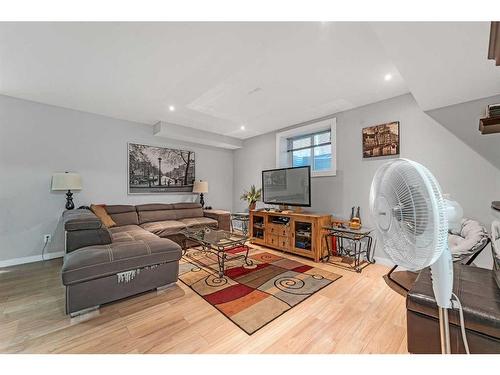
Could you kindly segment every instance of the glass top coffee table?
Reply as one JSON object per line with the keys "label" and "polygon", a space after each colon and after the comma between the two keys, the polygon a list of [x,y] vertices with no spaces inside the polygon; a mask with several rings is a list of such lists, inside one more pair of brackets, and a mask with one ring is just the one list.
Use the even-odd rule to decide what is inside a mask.
{"label": "glass top coffee table", "polygon": [[[192,229],[188,228],[180,231],[186,238],[197,243],[202,247],[201,251],[213,254],[217,256],[219,278],[224,277],[224,265],[227,260],[232,260],[243,259],[246,265],[250,266],[254,263],[248,259],[249,248],[246,244],[250,237],[242,234],[238,234],[223,230],[215,230],[207,227]],[[244,251],[243,254],[236,255],[230,254],[226,251],[238,247],[243,247]],[[188,251],[186,250],[184,250],[184,254]]]}

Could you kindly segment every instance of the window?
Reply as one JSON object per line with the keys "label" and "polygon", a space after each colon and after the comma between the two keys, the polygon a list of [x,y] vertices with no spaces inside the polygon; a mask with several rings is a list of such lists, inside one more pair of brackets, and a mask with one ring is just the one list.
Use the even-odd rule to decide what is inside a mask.
{"label": "window", "polygon": [[325,120],[308,125],[281,132],[276,134],[277,140],[276,146],[277,166],[279,168],[288,167],[311,166],[311,177],[330,176],[336,175],[336,138],[336,119],[334,119]]}
{"label": "window", "polygon": [[295,167],[311,165],[312,171],[323,171],[331,169],[331,161],[332,157],[331,150],[331,130],[326,130],[315,133],[294,137],[288,139],[288,147],[287,152],[290,152],[291,162],[291,166]]}

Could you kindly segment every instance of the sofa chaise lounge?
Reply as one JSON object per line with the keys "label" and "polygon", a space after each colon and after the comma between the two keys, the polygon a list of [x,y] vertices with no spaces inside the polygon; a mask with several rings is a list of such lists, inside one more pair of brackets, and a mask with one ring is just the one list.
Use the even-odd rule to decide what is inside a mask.
{"label": "sofa chaise lounge", "polygon": [[105,206],[106,211],[116,224],[108,229],[91,210],[82,209],[66,211],[62,214],[66,235],[66,251],[62,271],[62,281],[66,288],[66,312],[72,316],[96,308],[103,304],[174,283],[178,280],[179,261],[182,254],[182,248],[190,246],[180,231],[185,228],[208,227],[229,230],[230,213],[226,211],[204,210],[198,203],[180,203],[174,204],[114,205]]}

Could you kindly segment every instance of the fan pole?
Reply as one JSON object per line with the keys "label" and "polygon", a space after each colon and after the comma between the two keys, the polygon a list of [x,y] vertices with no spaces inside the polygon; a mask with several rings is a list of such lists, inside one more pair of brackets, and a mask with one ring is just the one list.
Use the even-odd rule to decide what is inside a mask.
{"label": "fan pole", "polygon": [[441,352],[443,354],[451,354],[450,336],[449,327],[448,313],[448,309],[439,306],[439,322],[440,330]]}

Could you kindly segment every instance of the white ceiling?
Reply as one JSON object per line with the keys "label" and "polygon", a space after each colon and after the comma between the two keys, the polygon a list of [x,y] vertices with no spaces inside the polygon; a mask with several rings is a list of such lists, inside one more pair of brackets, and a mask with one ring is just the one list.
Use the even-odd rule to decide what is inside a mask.
{"label": "white ceiling", "polygon": [[391,59],[398,68],[411,92],[423,110],[428,110],[460,103],[495,95],[500,93],[500,68],[495,66],[494,60],[487,60],[490,26],[489,22],[396,22],[394,23],[376,23],[372,25],[380,40]]}
{"label": "white ceiling", "polygon": [[[385,54],[369,25],[360,23],[277,23],[0,23],[0,93],[29,100],[151,124],[160,120],[240,138],[246,138],[333,113],[406,93],[408,89],[394,66]],[[394,77],[390,82],[384,82],[385,73],[392,73]],[[176,106],[175,113],[168,110],[170,103]],[[245,131],[239,130],[244,123]]]}
{"label": "white ceiling", "polygon": [[[489,23],[470,24],[332,23],[276,23],[0,23],[0,93],[39,102],[150,124],[164,121],[239,138],[246,138],[298,123],[399,95],[411,91],[422,106],[426,109],[500,93],[499,78],[500,70],[486,60]],[[459,42],[448,43],[448,37],[459,35]],[[383,76],[390,72],[394,78],[386,83]],[[175,113],[168,110],[169,104],[176,107]]]}

